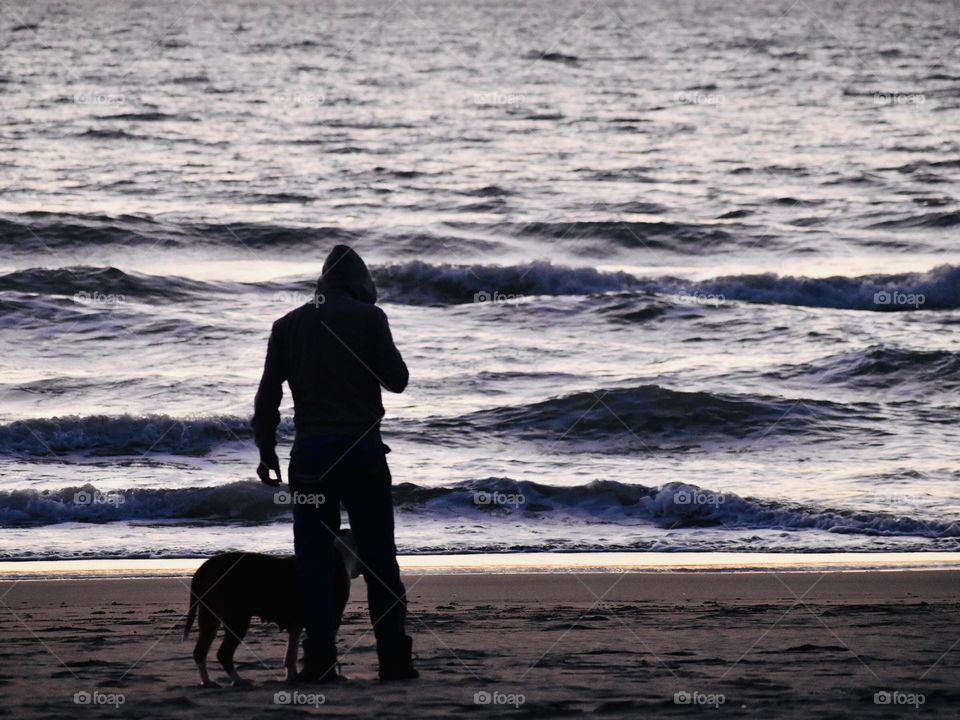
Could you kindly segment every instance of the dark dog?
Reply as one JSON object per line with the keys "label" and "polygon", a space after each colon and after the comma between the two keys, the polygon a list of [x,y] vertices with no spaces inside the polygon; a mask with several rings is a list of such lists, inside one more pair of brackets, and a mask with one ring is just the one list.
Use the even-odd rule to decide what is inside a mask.
{"label": "dark dog", "polygon": [[[222,623],[225,630],[225,636],[216,657],[236,687],[251,684],[238,676],[233,660],[234,653],[242,641],[254,616],[277,625],[288,633],[288,642],[284,662],[287,682],[293,682],[297,676],[298,645],[303,623],[297,597],[294,557],[277,557],[254,553],[231,552],[217,555],[205,561],[193,576],[190,591],[190,604],[183,638],[187,637],[197,615],[199,636],[193,654],[203,687],[219,687],[209,678],[206,662],[208,652]],[[350,530],[341,532],[335,543],[334,600],[337,629],[340,624],[345,606],[349,598],[351,578],[358,576],[356,553]]]}

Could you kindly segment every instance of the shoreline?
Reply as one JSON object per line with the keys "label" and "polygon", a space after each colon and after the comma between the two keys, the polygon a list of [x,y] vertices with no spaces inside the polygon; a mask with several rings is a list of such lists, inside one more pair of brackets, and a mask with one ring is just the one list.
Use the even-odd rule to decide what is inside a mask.
{"label": "shoreline", "polygon": [[[591,573],[716,573],[885,572],[960,570],[960,552],[898,553],[617,553],[525,553],[438,555],[401,555],[398,559],[403,573],[423,575],[459,575],[562,574],[568,572]],[[0,580],[28,579],[47,580],[98,578],[138,578],[191,576],[206,558],[169,558],[159,559],[25,560],[0,562]]]}

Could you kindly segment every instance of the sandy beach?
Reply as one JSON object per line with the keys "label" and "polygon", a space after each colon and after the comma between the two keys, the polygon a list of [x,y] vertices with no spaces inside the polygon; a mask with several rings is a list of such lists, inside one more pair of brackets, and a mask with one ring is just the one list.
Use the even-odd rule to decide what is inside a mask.
{"label": "sandy beach", "polygon": [[[404,684],[383,684],[376,680],[375,654],[365,610],[363,580],[355,581],[340,640],[344,672],[351,682],[338,686],[289,688],[282,683],[283,635],[265,624],[255,622],[237,656],[241,672],[255,687],[200,690],[190,653],[194,641],[181,641],[189,577],[13,580],[0,583],[0,686],[6,699],[0,714],[21,718],[210,716],[234,712],[247,716],[296,712],[348,717],[521,716],[671,717],[714,712],[743,717],[900,717],[921,712],[938,717],[960,717],[959,655],[960,573],[951,571],[845,572],[671,572],[504,574],[406,574],[421,680]],[[226,681],[217,667],[213,677]]]}

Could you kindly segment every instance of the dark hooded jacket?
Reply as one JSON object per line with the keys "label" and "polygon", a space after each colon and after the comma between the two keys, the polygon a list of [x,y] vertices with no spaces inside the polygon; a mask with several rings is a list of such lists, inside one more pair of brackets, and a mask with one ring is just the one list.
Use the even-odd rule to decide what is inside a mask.
{"label": "dark hooded jacket", "polygon": [[327,433],[335,433],[358,437],[377,430],[384,413],[380,387],[399,394],[408,383],[408,370],[393,341],[386,315],[375,303],[377,298],[374,282],[364,262],[353,248],[337,244],[326,259],[317,287],[316,299],[288,313],[273,324],[262,378],[256,395],[253,428],[257,447],[270,448],[276,444],[275,433],[280,420],[279,408],[284,380],[288,383],[294,400],[294,421],[298,438]]}

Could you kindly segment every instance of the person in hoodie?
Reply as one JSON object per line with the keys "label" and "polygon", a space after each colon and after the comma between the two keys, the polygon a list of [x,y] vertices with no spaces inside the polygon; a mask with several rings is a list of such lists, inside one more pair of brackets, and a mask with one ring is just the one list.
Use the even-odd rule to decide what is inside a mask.
{"label": "person in hoodie", "polygon": [[294,403],[295,438],[290,460],[288,480],[293,498],[294,541],[297,564],[297,587],[305,624],[304,667],[298,678],[305,682],[331,682],[339,679],[334,621],[333,574],[334,540],[340,527],[340,503],[346,508],[356,543],[361,571],[368,587],[368,604],[376,640],[381,680],[417,678],[412,661],[412,642],[405,630],[407,603],[396,557],[391,479],[379,426],[384,413],[380,388],[400,394],[408,384],[408,369],[395,346],[385,313],[376,305],[377,295],[373,280],[362,258],[348,245],[336,245],[325,260],[314,299],[277,320],[272,326],[262,378],[256,395],[253,429],[261,460],[256,472],[263,483],[277,487],[281,482],[280,465],[275,449],[283,381],[288,382]]}

